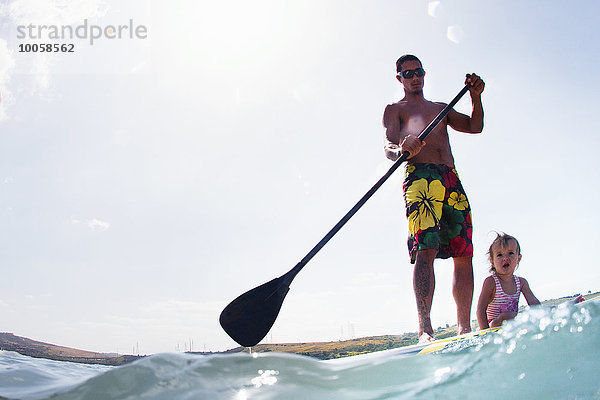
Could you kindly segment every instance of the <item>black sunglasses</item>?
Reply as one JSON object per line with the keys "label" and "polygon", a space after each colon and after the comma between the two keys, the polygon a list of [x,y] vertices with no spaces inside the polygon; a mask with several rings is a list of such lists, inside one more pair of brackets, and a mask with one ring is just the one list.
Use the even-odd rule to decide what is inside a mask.
{"label": "black sunglasses", "polygon": [[398,72],[397,75],[399,75],[406,79],[408,79],[412,78],[415,74],[419,77],[423,77],[425,73],[425,70],[421,67],[422,68],[418,68],[411,70],[406,70]]}

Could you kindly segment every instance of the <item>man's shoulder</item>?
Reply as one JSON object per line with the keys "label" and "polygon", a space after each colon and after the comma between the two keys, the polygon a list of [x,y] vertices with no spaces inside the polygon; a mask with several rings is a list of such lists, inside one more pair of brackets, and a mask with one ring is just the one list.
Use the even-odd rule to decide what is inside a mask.
{"label": "man's shoulder", "polygon": [[410,112],[408,102],[403,99],[398,101],[397,102],[388,104],[385,108],[384,114],[389,115],[396,115],[398,116],[408,112]]}
{"label": "man's shoulder", "polygon": [[433,107],[442,109],[442,108],[446,107],[447,103],[441,102],[428,101],[429,104]]}
{"label": "man's shoulder", "polygon": [[407,102],[404,100],[400,100],[394,103],[391,103],[386,106],[386,110],[390,110],[399,109],[406,105]]}
{"label": "man's shoulder", "polygon": [[384,125],[387,125],[387,121],[398,118],[402,112],[402,101],[397,102],[389,104],[385,107],[384,114]]}
{"label": "man's shoulder", "polygon": [[391,103],[386,106],[386,111],[397,111],[399,112],[405,109],[408,110],[412,110],[416,108],[414,107],[429,109],[443,109],[447,104],[443,102],[437,102],[426,100],[419,104],[402,99],[394,103]]}

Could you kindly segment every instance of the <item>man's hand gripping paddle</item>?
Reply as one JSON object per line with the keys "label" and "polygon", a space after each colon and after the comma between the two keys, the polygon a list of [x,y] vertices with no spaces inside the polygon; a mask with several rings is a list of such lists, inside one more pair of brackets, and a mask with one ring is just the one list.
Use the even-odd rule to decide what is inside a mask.
{"label": "man's hand gripping paddle", "polygon": [[[295,277],[300,271],[313,257],[348,221],[368,200],[409,156],[409,152],[404,152],[394,163],[388,171],[326,235],[297,265],[285,274],[247,292],[238,297],[225,307],[220,316],[219,320],[222,327],[231,338],[244,347],[252,347],[259,343],[267,334],[275,322],[291,283]],[[470,88],[469,82],[458,94],[436,117],[421,133],[418,137],[422,142]]]}

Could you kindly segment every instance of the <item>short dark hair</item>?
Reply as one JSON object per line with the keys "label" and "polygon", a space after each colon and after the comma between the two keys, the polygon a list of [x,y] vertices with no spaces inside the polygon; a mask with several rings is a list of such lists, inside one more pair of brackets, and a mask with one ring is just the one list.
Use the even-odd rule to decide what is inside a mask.
{"label": "short dark hair", "polygon": [[396,64],[396,68],[397,72],[401,72],[401,67],[404,62],[411,61],[418,61],[422,68],[422,64],[421,62],[416,56],[408,54],[402,56],[397,60]]}

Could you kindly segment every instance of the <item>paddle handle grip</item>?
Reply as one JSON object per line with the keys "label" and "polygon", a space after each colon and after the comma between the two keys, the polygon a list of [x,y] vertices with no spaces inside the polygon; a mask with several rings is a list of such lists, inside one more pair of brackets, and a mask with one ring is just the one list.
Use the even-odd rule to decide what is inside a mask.
{"label": "paddle handle grip", "polygon": [[[354,206],[314,247],[294,268],[282,276],[288,285],[300,271],[333,237],[371,197],[400,166],[403,162],[407,160],[409,156],[409,152],[403,152],[390,168],[375,184]],[[470,88],[470,83],[467,83],[455,97],[451,102],[447,104],[444,108],[419,135],[418,137],[422,142],[439,123],[443,119]]]}

